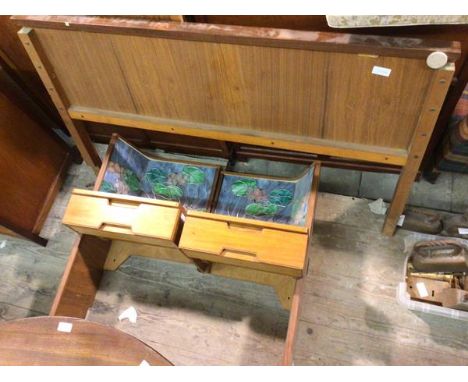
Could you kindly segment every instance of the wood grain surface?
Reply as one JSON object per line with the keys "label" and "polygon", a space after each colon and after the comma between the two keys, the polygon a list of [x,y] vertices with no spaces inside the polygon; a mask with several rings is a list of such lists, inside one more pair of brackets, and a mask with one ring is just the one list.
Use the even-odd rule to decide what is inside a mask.
{"label": "wood grain surface", "polygon": [[[48,16],[23,16],[15,18],[19,24],[34,28],[34,42],[30,53],[35,61],[48,63],[46,73],[52,68],[67,100],[61,107],[66,114],[65,122],[71,118],[235,142],[393,165],[406,166],[395,193],[399,197],[392,206],[383,232],[393,234],[398,217],[402,212],[420,160],[414,160],[427,145],[448,88],[431,86],[443,70],[431,70],[424,61],[432,51],[444,51],[451,64],[460,57],[459,43],[426,41],[422,39],[396,38],[191,23],[153,22],[146,20],[117,20],[88,17]],[[93,150],[86,147],[86,136],[80,136],[79,127],[68,126],[81,141],[81,148],[92,162]],[[413,140],[422,124],[428,137],[422,140]],[[429,102],[436,111],[434,118],[424,116]],[[375,68],[390,70],[388,76],[375,73]],[[41,52],[42,60],[36,60],[37,52]]]}
{"label": "wood grain surface", "polygon": [[[424,60],[398,57],[375,56],[228,44],[72,31],[37,29],[38,42],[45,51],[72,107],[90,107],[101,110],[233,128],[341,141],[372,146],[407,149],[418,118],[427,86],[434,71],[427,67]],[[389,67],[393,71],[389,78],[371,74],[373,66]],[[75,52],[71,66],[69,52]]]}
{"label": "wood grain surface", "polygon": [[329,51],[394,55],[405,57],[415,57],[424,58],[431,52],[435,50],[442,50],[449,56],[451,60],[455,60],[460,54],[458,42],[432,40],[417,38],[395,38],[383,36],[346,34],[340,33],[299,31],[276,28],[266,28],[226,25],[194,23],[158,22],[145,20],[104,19],[99,17],[87,16],[13,16],[12,18],[20,25],[32,27],[112,33],[183,39],[257,45]]}
{"label": "wood grain surface", "polygon": [[136,243],[127,241],[113,240],[104,266],[104,270],[115,271],[131,256],[140,256],[149,258],[193,264],[193,261],[186,256],[176,247],[167,247]]}
{"label": "wood grain surface", "polygon": [[31,29],[25,28],[19,31],[18,35],[25,49],[34,65],[56,108],[65,125],[70,133],[82,156],[85,162],[97,173],[101,163],[99,156],[93,146],[88,134],[87,134],[84,126],[80,121],[75,122],[71,120],[67,113],[67,109],[70,105],[66,95],[63,91],[60,81],[58,81],[49,61],[39,45],[35,33]]}
{"label": "wood grain surface", "polygon": [[284,274],[297,277],[301,277],[304,271],[307,248],[308,237],[307,233],[299,233],[292,231],[271,229],[260,224],[252,225],[230,222],[229,218],[223,220],[221,215],[218,215],[218,219],[202,218],[187,215],[182,231],[179,247],[187,256],[208,261],[224,263],[244,267],[257,269],[269,272]]}
{"label": "wood grain surface", "polygon": [[79,190],[74,190],[63,218],[63,223],[74,229],[78,232],[113,239],[127,240],[135,242],[175,247],[176,235],[179,229],[180,211],[178,203],[152,199],[113,194],[95,191]]}
{"label": "wood grain surface", "polygon": [[88,309],[92,304],[102,276],[103,268],[111,242],[108,240],[97,237],[86,235],[80,235],[75,241],[69,257],[50,311],[50,316],[57,316],[64,315],[73,317],[84,318]]}
{"label": "wood grain surface", "polygon": [[411,143],[408,155],[408,161],[401,174],[398,180],[390,206],[387,212],[387,217],[382,231],[389,236],[393,234],[398,220],[403,211],[410,194],[412,185],[416,176],[423,158],[432,133],[443,104],[445,96],[452,80],[455,68],[453,64],[449,64],[444,69],[436,71],[434,76],[431,81],[421,114],[412,137]]}
{"label": "wood grain surface", "polygon": [[65,127],[63,125],[60,117],[54,105],[50,99],[36,70],[17,35],[18,29],[17,23],[10,19],[10,15],[0,15],[0,29],[2,37],[0,44],[0,62],[10,73],[14,77],[21,82],[23,88],[34,101],[32,103],[39,111],[40,119],[48,124],[48,127],[54,129],[59,128],[65,131]]}
{"label": "wood grain surface", "polygon": [[[414,52],[424,45],[427,53],[451,43],[425,44],[423,40],[413,39],[379,41],[380,37],[337,35],[335,39],[315,36],[321,33],[277,30],[262,29],[187,23],[156,23],[140,21],[85,18],[25,17],[18,19],[19,23],[36,25],[36,49],[46,52],[72,109],[83,107],[110,113],[126,113],[129,117],[144,116],[186,123],[194,123],[264,132],[285,134],[291,141],[295,137],[304,137],[351,143],[404,150],[408,148],[433,71],[427,67],[423,56],[416,58],[403,52]],[[264,46],[261,41],[309,41],[307,48],[292,49],[288,46]],[[365,41],[364,45],[382,45],[389,50],[366,52],[353,39]],[[371,74],[374,66],[391,68],[392,74],[388,77]],[[209,39],[218,29],[237,43]],[[257,39],[253,45],[243,45],[242,37],[256,32]],[[142,36],[137,30],[162,32],[151,37]],[[346,49],[333,50],[334,43],[353,48],[349,53]],[[390,55],[395,45],[403,49],[397,57]],[[106,27],[89,31],[94,22]],[[73,56],[74,65],[69,65],[69,52],[76,52]],[[122,30],[132,34],[112,34]],[[331,49],[321,50],[321,43]],[[82,119],[90,118],[82,112]],[[180,37],[175,40],[171,32]],[[194,40],[192,34],[201,37]]]}
{"label": "wood grain surface", "polygon": [[32,116],[28,111],[28,103],[32,102],[28,95],[24,92],[16,81],[0,66],[0,186],[1,192],[0,203],[0,224],[8,230],[44,245],[46,241],[38,236],[53,202],[64,180],[67,169],[71,162],[71,151],[63,141],[42,121]]}
{"label": "wood grain surface", "polygon": [[69,114],[74,120],[89,121],[112,125],[119,128],[123,126],[157,132],[190,136],[198,138],[208,138],[223,141],[243,143],[267,147],[274,149],[284,149],[294,151],[319,154],[342,158],[352,158],[356,160],[402,166],[406,163],[407,155],[407,150],[340,141],[336,141],[305,136],[297,136],[268,131],[257,131],[250,129],[233,129],[229,127],[206,124],[164,119],[131,113],[112,112],[99,109],[84,107],[70,107]]}
{"label": "wood grain surface", "polygon": [[[0,323],[0,365],[6,366],[138,366],[144,361],[153,366],[171,366],[170,362],[157,352],[137,339],[114,328],[85,320],[68,317],[50,317],[44,316],[10,321]],[[62,323],[72,324],[71,332],[58,331],[58,325]]]}

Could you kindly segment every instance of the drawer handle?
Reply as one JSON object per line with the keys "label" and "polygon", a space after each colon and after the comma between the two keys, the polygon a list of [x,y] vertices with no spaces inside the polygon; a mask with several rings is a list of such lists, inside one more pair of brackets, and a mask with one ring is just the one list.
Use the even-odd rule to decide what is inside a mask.
{"label": "drawer handle", "polygon": [[107,230],[105,229],[111,228],[109,229],[115,228],[131,230],[131,225],[127,223],[119,223],[117,222],[113,223],[109,223],[105,222],[101,225],[100,229]]}
{"label": "drawer handle", "polygon": [[140,205],[136,205],[121,203],[110,203],[104,214],[102,217],[102,221],[103,225],[112,226],[131,228],[138,212]]}
{"label": "drawer handle", "polygon": [[231,222],[226,222],[228,228],[230,229],[234,229],[246,231],[262,231],[263,229],[263,227],[253,226],[251,226],[243,224]]}
{"label": "drawer handle", "polygon": [[226,248],[223,248],[220,254],[221,256],[230,257],[229,254],[231,254],[231,253],[237,256],[243,256],[248,258],[251,259],[252,257],[256,257],[256,253],[242,250]]}
{"label": "drawer handle", "polygon": [[124,201],[112,199],[111,198],[108,202],[108,205],[111,207],[124,208],[130,208],[134,209],[139,207],[142,204],[140,203],[136,204],[135,202]]}

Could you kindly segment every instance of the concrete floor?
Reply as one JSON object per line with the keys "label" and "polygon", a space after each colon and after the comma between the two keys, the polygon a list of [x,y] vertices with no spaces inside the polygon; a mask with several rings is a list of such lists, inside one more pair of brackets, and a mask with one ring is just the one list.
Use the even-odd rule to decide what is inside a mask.
{"label": "concrete floor", "polygon": [[[415,234],[401,229],[390,239],[379,234],[384,218],[370,212],[367,200],[354,196],[371,195],[385,198],[392,177],[384,176],[377,180],[375,175],[361,174],[348,171],[324,169],[321,180],[321,190],[341,192],[351,197],[322,192],[319,196],[314,234],[311,243],[311,265],[307,276],[294,358],[297,365],[429,365],[468,364],[468,323],[409,311],[398,303],[395,297],[397,284],[403,280],[404,242]],[[249,283],[226,280],[200,274],[190,267],[135,257],[131,257],[117,272],[106,272],[88,319],[112,325],[139,338],[155,348],[178,365],[259,365],[276,364],[281,356],[288,315],[280,306],[272,289]],[[76,234],[61,224],[61,218],[73,187],[91,188],[95,177],[85,166],[73,165],[70,169],[66,184],[56,200],[42,233],[50,241],[46,249],[22,240],[0,236],[0,321],[48,313]],[[466,208],[466,181],[450,174],[442,177],[443,192],[433,191],[426,195],[425,186],[415,186],[413,203],[429,203],[433,199],[441,199],[436,208]],[[291,174],[298,169],[293,166],[274,163],[238,164],[240,169],[276,174]],[[118,314],[131,305],[137,309],[139,316],[137,324],[118,321]],[[465,197],[459,198],[460,187]]]}
{"label": "concrete floor", "polygon": [[[318,191],[373,200],[380,198],[390,203],[398,179],[398,175],[323,167],[321,173],[320,187]],[[414,183],[408,204],[409,206],[426,208],[455,213],[463,213],[468,207],[468,174],[442,172],[434,185],[421,178],[418,182]],[[273,162],[262,160],[253,160],[247,163],[240,163],[236,166],[236,170],[249,172],[260,173],[267,171],[271,171],[284,176],[299,173],[304,167],[292,164]]]}
{"label": "concrete floor", "polygon": [[[321,177],[320,191],[369,199],[376,199],[381,198],[388,203],[391,199],[398,179],[398,175],[368,172],[364,172],[331,168],[324,168]],[[423,179],[414,183],[408,204],[412,206],[428,208],[455,213],[461,213],[468,209],[468,174],[462,174],[445,172],[440,175],[435,184],[432,184]]]}

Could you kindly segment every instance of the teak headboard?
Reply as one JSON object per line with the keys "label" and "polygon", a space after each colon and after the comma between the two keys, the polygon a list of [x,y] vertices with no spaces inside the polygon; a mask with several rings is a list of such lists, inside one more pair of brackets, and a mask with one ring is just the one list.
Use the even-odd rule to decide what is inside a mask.
{"label": "teak headboard", "polygon": [[[409,39],[203,24],[61,16],[22,16],[14,18],[24,27],[19,33],[22,41],[87,163],[96,168],[100,166],[100,160],[80,120],[91,121],[325,155],[402,166],[399,182],[384,227],[384,233],[391,234],[403,209],[453,75],[455,61],[459,54],[459,44]],[[431,53],[430,65],[439,69],[431,69],[425,61]]]}

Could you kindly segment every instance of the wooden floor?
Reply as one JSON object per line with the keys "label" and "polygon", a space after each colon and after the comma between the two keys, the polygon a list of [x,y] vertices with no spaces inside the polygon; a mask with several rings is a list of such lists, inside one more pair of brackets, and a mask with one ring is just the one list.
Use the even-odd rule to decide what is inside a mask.
{"label": "wooden floor", "polygon": [[[311,245],[312,257],[306,284],[294,358],[296,365],[405,365],[468,364],[468,323],[409,311],[396,303],[396,287],[403,278],[404,243],[413,233],[400,231],[392,239],[380,235],[383,218],[370,212],[367,200],[330,194],[319,194],[315,231]],[[116,272],[106,272],[94,305],[88,314],[88,319],[108,324],[134,335],[152,346],[177,365],[264,365],[277,363],[280,358],[287,326],[288,312],[281,309],[271,288],[199,274],[189,266],[133,257]],[[46,248],[0,235],[0,320],[47,314],[76,234],[59,223],[72,187],[90,188],[94,180],[93,174],[83,166],[72,166],[68,179],[53,208],[42,234],[51,240]],[[132,305],[138,313],[137,323],[119,322],[118,315]]]}

